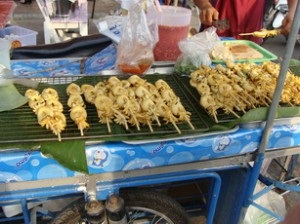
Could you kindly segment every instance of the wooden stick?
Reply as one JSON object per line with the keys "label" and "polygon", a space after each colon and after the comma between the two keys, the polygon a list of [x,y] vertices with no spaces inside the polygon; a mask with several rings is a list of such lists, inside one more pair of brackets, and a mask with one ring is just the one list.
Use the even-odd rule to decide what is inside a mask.
{"label": "wooden stick", "polygon": [[111,133],[111,129],[108,117],[106,117],[106,121],[108,132]]}
{"label": "wooden stick", "polygon": [[161,124],[158,117],[154,114],[155,118],[156,121],[159,127],[161,126]]}
{"label": "wooden stick", "polygon": [[137,130],[140,131],[139,121],[137,120],[135,115],[132,113],[131,114],[131,115],[133,118],[136,124]]}
{"label": "wooden stick", "polygon": [[241,117],[237,114],[231,109],[227,107],[226,109],[233,114],[238,118],[239,118]]}
{"label": "wooden stick", "polygon": [[190,119],[187,118],[185,119],[187,123],[188,123],[192,130],[195,130],[195,128],[191,122]]}
{"label": "wooden stick", "polygon": [[83,129],[81,123],[79,123],[78,126],[78,128],[80,131],[81,136],[85,135],[83,133]]}
{"label": "wooden stick", "polygon": [[175,128],[180,135],[181,133],[181,131],[178,127],[174,121],[172,121],[172,123]]}
{"label": "wooden stick", "polygon": [[253,33],[242,33],[238,34],[241,36],[252,35],[255,33],[251,32]]}
{"label": "wooden stick", "polygon": [[215,120],[216,123],[220,123],[219,122],[217,118],[217,115],[216,111],[213,111],[213,116]]}
{"label": "wooden stick", "polygon": [[152,134],[154,132],[150,121],[148,120],[150,119],[147,119],[147,123],[149,128]]}

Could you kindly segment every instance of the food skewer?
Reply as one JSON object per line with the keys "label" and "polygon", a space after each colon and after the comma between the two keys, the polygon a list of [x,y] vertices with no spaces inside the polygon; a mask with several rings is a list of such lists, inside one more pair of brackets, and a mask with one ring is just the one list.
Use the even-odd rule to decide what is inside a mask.
{"label": "food skewer", "polygon": [[62,104],[59,101],[59,97],[57,91],[52,88],[46,88],[40,94],[37,90],[29,89],[26,91],[25,95],[28,99],[28,104],[36,115],[39,124],[47,129],[52,131],[54,134],[58,136],[58,141],[61,141],[61,132],[65,129],[66,125],[66,119],[63,113],[62,114],[63,108]]}
{"label": "food skewer", "polygon": [[80,135],[83,136],[84,134],[83,130],[89,128],[89,125],[87,121],[87,113],[85,109],[85,104],[81,96],[82,92],[81,87],[74,83],[72,83],[67,86],[66,91],[66,92],[69,97],[67,103],[70,108],[70,116],[77,126],[80,132]]}
{"label": "food skewer", "polygon": [[247,36],[251,35],[257,37],[264,38],[269,37],[273,37],[278,35],[281,34],[281,30],[279,29],[270,30],[264,29],[259,30],[261,31],[256,31],[249,33],[242,33],[238,35],[243,36]]}
{"label": "food skewer", "polygon": [[[121,80],[114,76],[113,76],[106,80],[99,82],[94,86],[89,84],[85,84],[81,85],[81,89],[86,101],[94,105],[96,108],[100,123],[106,124],[108,132],[111,133],[111,127],[110,123],[115,122],[116,124],[123,125],[127,131],[129,129],[128,123],[136,127],[139,132],[141,129],[141,125],[147,125],[150,131],[154,133],[152,123],[156,122],[158,126],[161,126],[160,118],[167,122],[172,123],[178,133],[182,133],[175,122],[182,121],[187,122],[192,129],[195,129],[190,120],[190,112],[186,111],[181,103],[172,107],[177,107],[176,112],[173,113],[171,108],[172,103],[179,99],[168,84],[162,79],[158,80],[153,84],[142,78],[136,75],[132,75],[126,80]],[[158,112],[157,104],[164,103],[167,113],[163,112],[164,111]],[[73,86],[69,88],[69,92],[77,91],[78,88]]]}
{"label": "food skewer", "polygon": [[[241,116],[237,111],[244,113],[251,109],[263,106],[267,108],[270,104],[276,87],[276,81],[279,75],[280,65],[273,62],[269,61],[267,62],[263,62],[259,65],[252,62],[231,64],[226,66],[218,65],[214,68],[208,68],[204,66],[193,72],[190,77],[190,85],[196,89],[200,96],[199,104],[214,118],[215,122],[218,122],[217,116],[220,110],[227,114],[231,114],[238,118]],[[291,73],[288,73],[283,92],[281,96],[280,103],[292,105],[299,105],[300,101],[300,95],[291,84],[299,85],[300,79]]]}

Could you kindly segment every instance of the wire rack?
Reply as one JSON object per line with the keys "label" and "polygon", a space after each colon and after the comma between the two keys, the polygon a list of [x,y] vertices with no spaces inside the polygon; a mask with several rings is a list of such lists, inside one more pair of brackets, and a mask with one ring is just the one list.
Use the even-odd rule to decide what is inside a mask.
{"label": "wire rack", "polygon": [[[108,76],[70,76],[68,77],[56,77],[40,78],[36,80],[40,82],[37,89],[41,92],[44,88],[51,87],[58,91],[60,101],[64,107],[64,113],[67,119],[67,125],[65,130],[61,134],[62,140],[79,139],[86,139],[101,140],[106,139],[123,140],[127,140],[159,138],[169,136],[180,135],[172,124],[167,124],[162,121],[160,126],[153,124],[153,132],[150,131],[148,126],[141,126],[140,131],[134,126],[130,126],[127,131],[125,127],[111,122],[111,128],[112,132],[108,133],[106,124],[100,124],[95,106],[90,104],[86,103],[86,109],[88,116],[88,122],[91,126],[84,131],[84,136],[81,136],[76,124],[71,120],[67,103],[68,97],[65,90],[68,84],[73,82],[79,85],[86,84],[90,84],[95,85],[98,81],[103,81],[109,78]],[[9,111],[0,112],[0,143],[7,143],[38,142],[47,141],[57,141],[57,137],[51,131],[44,128],[38,124],[36,116],[30,107],[26,104],[16,109]],[[198,112],[199,106],[191,101],[185,91],[176,78],[172,75],[162,75],[153,74],[140,76],[152,84],[159,79],[163,79],[169,84],[181,101],[186,110],[191,112],[191,122],[195,128],[194,131],[186,121],[176,124],[181,131],[181,135],[198,133],[208,130],[208,126]],[[28,88],[16,85],[17,88],[22,95]],[[120,79],[126,79],[130,76],[116,76]]]}
{"label": "wire rack", "polygon": [[[193,103],[196,104],[197,104],[199,108],[199,112],[203,113],[201,114],[206,114],[210,119],[211,121],[215,121],[214,120],[213,116],[208,114],[204,108],[200,105],[200,96],[196,89],[190,85],[190,77],[186,75],[180,76],[182,75],[176,75],[178,76],[178,80],[180,80],[181,84],[185,90],[186,92],[186,94],[190,95],[190,99],[195,102]],[[232,114],[227,114],[222,110],[220,109],[216,111],[217,113],[217,118],[219,123],[229,122],[237,119],[237,117]],[[242,116],[243,114],[243,112],[239,111],[235,111],[237,115]]]}
{"label": "wire rack", "polygon": [[[190,79],[189,75],[186,75],[176,74],[181,83],[181,84],[186,91],[187,93],[185,94],[189,94],[191,99],[195,102],[198,102],[195,104],[199,104],[200,109],[202,111],[202,115],[204,113],[208,115],[211,119],[212,120],[214,120],[213,116],[208,114],[205,109],[201,106],[199,102],[200,98],[200,96],[196,89],[190,85]],[[237,119],[238,118],[234,115],[230,113],[226,113],[222,110],[220,109],[216,111],[217,115],[218,123],[223,123],[233,121]],[[294,64],[289,66],[289,70],[295,75],[299,76],[300,74],[300,61],[296,61],[298,62],[294,62]],[[241,117],[245,114],[241,111],[233,111],[239,116]],[[285,104],[281,103],[280,106],[285,107],[291,107],[291,105],[289,104]]]}

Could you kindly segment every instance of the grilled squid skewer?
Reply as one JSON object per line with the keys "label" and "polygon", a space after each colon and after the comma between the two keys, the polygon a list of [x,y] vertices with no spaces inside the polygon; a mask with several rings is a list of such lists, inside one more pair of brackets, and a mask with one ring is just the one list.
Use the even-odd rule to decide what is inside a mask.
{"label": "grilled squid skewer", "polygon": [[80,129],[81,136],[83,136],[83,130],[89,127],[89,125],[86,120],[87,120],[87,113],[85,109],[82,106],[78,105],[79,106],[75,106],[70,109],[70,115],[71,119],[75,122],[78,127],[79,131]]}
{"label": "grilled squid skewer", "polygon": [[78,95],[82,94],[82,92],[81,87],[74,83],[72,83],[68,85],[66,89],[66,90],[67,95],[71,96],[70,95],[78,94]]}
{"label": "grilled squid skewer", "polygon": [[58,140],[61,141],[61,132],[65,129],[66,125],[66,118],[64,114],[60,112],[54,112],[54,115],[51,120],[51,129],[54,134],[58,136]]}
{"label": "grilled squid skewer", "polygon": [[[80,131],[81,136],[83,136],[84,135],[83,130],[89,128],[89,125],[87,121],[87,113],[85,109],[85,104],[81,95],[83,92],[82,88],[76,84],[72,83],[67,87],[66,92],[69,97],[67,103],[67,104],[70,108],[70,116],[71,118],[75,123]],[[94,89],[92,88],[94,87],[86,85],[87,89],[84,90],[86,91],[91,87],[90,89]]]}
{"label": "grilled squid skewer", "polygon": [[36,114],[39,125],[46,128],[46,129],[51,130],[54,134],[58,136],[58,140],[61,141],[61,132],[65,129],[66,125],[66,119],[63,113],[62,114],[63,109],[63,105],[59,102],[59,98],[58,94],[56,90],[52,88],[47,88],[42,91],[41,95],[37,90],[32,89],[28,89],[25,94],[28,99],[28,104],[35,114]]}

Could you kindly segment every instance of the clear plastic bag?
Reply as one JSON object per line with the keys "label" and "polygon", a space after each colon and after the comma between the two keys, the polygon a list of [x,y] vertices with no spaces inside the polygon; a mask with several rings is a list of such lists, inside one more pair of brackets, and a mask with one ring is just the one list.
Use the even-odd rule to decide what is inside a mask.
{"label": "clear plastic bag", "polygon": [[210,66],[212,63],[212,57],[211,59],[212,54],[217,55],[223,59],[233,60],[232,54],[228,50],[222,43],[219,37],[216,32],[216,27],[210,27],[201,32],[188,38],[179,42],[179,48],[182,53],[179,57],[176,62],[176,69],[178,70],[186,68],[198,68],[202,65]]}
{"label": "clear plastic bag", "polygon": [[[271,190],[260,197],[255,200],[255,202],[266,209],[270,210],[272,212],[281,217],[285,217],[286,211],[285,202],[283,196],[279,194],[272,190]],[[262,211],[255,207],[250,205],[243,221],[243,224],[272,224],[279,223],[280,221],[269,214]],[[260,182],[258,181],[255,189],[255,193],[259,192],[263,190],[265,186]]]}
{"label": "clear plastic bag", "polygon": [[117,47],[117,52],[116,67],[125,73],[136,74],[142,74],[146,72],[151,66],[154,61],[153,49],[157,41],[155,35],[152,30],[149,29],[147,18],[143,8],[140,3],[136,4],[129,8],[128,13],[125,24],[123,25],[123,29],[122,36],[120,42]]}

